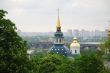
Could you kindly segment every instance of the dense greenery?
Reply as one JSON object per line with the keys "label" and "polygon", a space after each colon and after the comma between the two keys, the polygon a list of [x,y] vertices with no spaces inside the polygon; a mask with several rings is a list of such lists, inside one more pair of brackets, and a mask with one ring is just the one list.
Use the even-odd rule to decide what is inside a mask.
{"label": "dense greenery", "polygon": [[16,30],[15,24],[10,20],[5,18],[5,15],[7,12],[3,10],[0,10],[0,73],[28,73],[28,70],[26,64],[28,60],[26,50],[26,42],[22,40],[22,38],[17,35]]}
{"label": "dense greenery", "polygon": [[32,57],[31,61],[33,68],[34,66],[33,70],[33,73],[105,73],[105,71],[106,71],[103,63],[103,59],[97,54],[92,52],[90,53],[89,54],[87,50],[87,53],[84,53],[76,57],[75,59],[71,57],[72,58],[67,58],[63,56],[55,54],[48,54],[44,56],[42,55],[37,55]]}
{"label": "dense greenery", "polygon": [[36,55],[29,55],[32,57],[28,59],[27,52],[27,46],[25,41],[23,41],[21,37],[20,38],[16,32],[16,28],[14,23],[10,20],[5,18],[5,15],[7,12],[3,10],[0,10],[0,73],[110,73],[110,71],[105,68],[103,62],[102,56],[99,52],[95,52],[90,50],[85,50],[83,54],[82,52],[81,54],[74,57],[66,57],[56,54],[39,54],[33,53]]}
{"label": "dense greenery", "polygon": [[104,66],[102,58],[97,54],[96,54],[92,52],[90,53],[91,52],[87,53],[89,52],[82,54],[81,57],[77,58],[75,61],[75,63],[79,72],[80,73],[103,73],[104,69]]}
{"label": "dense greenery", "polygon": [[110,38],[109,36],[101,47],[101,51],[103,54],[103,58],[108,61],[110,61]]}
{"label": "dense greenery", "polygon": [[68,58],[60,55],[54,54],[40,55],[36,55],[32,57],[31,62],[34,67],[33,69],[35,70],[32,72],[37,73],[109,73],[108,70],[105,69],[102,57],[97,51],[90,50],[86,50],[82,53],[80,54],[82,55],[77,55],[77,56],[73,58],[73,57]]}

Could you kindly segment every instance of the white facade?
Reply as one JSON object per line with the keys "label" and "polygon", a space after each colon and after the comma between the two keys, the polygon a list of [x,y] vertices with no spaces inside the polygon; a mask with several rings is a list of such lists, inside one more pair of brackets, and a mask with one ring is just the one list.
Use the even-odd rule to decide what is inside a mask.
{"label": "white facade", "polygon": [[72,47],[70,48],[73,55],[74,54],[80,54],[80,48],[78,47],[74,48],[76,47]]}
{"label": "white facade", "polygon": [[73,55],[76,54],[80,54],[80,44],[78,42],[77,38],[75,37],[74,36],[73,41],[70,46],[70,49]]}
{"label": "white facade", "polygon": [[54,43],[57,44],[64,44],[64,42],[63,38],[55,38],[55,39]]}

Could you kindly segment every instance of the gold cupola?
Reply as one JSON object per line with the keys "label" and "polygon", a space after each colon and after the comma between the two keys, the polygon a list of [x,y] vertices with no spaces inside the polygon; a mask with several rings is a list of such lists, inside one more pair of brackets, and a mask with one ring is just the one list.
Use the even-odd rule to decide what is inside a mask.
{"label": "gold cupola", "polygon": [[108,29],[108,36],[110,39],[110,26]]}
{"label": "gold cupola", "polygon": [[79,42],[78,44],[78,40],[75,36],[73,39],[73,41],[70,46],[71,47],[75,47],[79,48],[80,46]]}

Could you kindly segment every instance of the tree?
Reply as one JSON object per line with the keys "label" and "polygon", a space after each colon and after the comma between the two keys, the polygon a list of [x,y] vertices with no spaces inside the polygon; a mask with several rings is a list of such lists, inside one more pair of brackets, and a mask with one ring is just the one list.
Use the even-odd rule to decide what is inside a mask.
{"label": "tree", "polygon": [[39,73],[53,73],[57,70],[57,66],[61,65],[62,61],[61,63],[62,59],[62,56],[55,54],[48,54],[48,55],[42,58],[39,66]]}
{"label": "tree", "polygon": [[28,73],[28,71],[26,63],[28,63],[27,52],[26,42],[24,41],[23,40],[17,33],[16,31],[17,29],[14,23],[10,20],[5,18],[5,14],[7,14],[7,12],[3,10],[0,10],[0,73]]}
{"label": "tree", "polygon": [[81,54],[82,55],[78,58],[76,58],[74,63],[75,65],[75,69],[76,67],[79,72],[77,73],[103,73],[105,68],[103,62],[103,61],[100,56],[92,52],[92,54],[90,51],[89,53],[85,53]]}
{"label": "tree", "polygon": [[108,37],[105,41],[101,47],[101,51],[103,54],[103,58],[108,61],[110,61],[110,37]]}
{"label": "tree", "polygon": [[32,56],[31,60],[32,70],[32,72],[30,73],[56,73],[61,65],[61,64],[65,63],[62,61],[64,61],[64,57],[56,54],[48,54],[43,56],[36,54],[38,55]]}
{"label": "tree", "polygon": [[65,58],[66,62],[63,61],[62,63],[57,69],[55,73],[78,73],[78,72],[75,67],[74,62],[73,60],[66,59]]}
{"label": "tree", "polygon": [[110,38],[108,38],[105,42],[105,44],[104,44],[106,48],[110,49]]}

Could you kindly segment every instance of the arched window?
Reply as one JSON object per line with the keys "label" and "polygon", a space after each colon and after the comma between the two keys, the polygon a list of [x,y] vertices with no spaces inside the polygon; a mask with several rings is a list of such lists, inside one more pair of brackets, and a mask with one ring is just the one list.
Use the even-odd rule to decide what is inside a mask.
{"label": "arched window", "polygon": [[59,43],[61,43],[61,39],[59,39]]}
{"label": "arched window", "polygon": [[75,53],[77,53],[77,50],[75,50]]}
{"label": "arched window", "polygon": [[58,43],[58,38],[56,38],[56,43]]}

